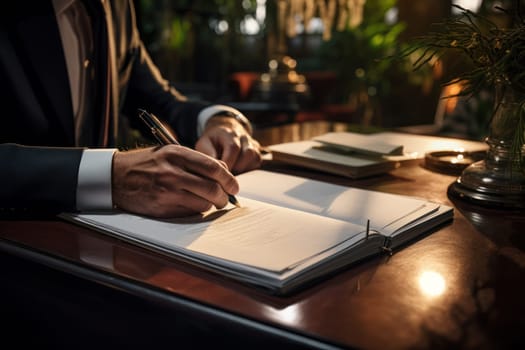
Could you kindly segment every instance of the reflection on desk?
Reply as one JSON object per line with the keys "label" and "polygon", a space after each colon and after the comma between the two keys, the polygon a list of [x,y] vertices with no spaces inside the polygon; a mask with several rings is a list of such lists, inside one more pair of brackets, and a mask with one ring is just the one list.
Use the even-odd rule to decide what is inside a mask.
{"label": "reflection on desk", "polygon": [[2,307],[8,317],[14,317],[5,335],[15,338],[15,330],[32,336],[15,339],[21,344],[42,338],[55,345],[97,344],[101,341],[135,347],[157,344],[156,340],[179,341],[210,339],[219,346],[279,346],[283,348],[322,348],[345,347],[370,348],[518,348],[524,346],[525,310],[525,238],[525,213],[511,210],[501,211],[476,207],[447,197],[446,190],[456,177],[431,171],[418,164],[401,167],[389,173],[365,179],[354,180],[268,162],[263,165],[263,169],[303,176],[333,183],[413,196],[454,206],[454,222],[389,257],[374,258],[347,269],[299,293],[286,297],[273,297],[202,271],[197,268],[70,224],[51,219],[38,221],[5,219],[0,222],[0,264],[3,278]]}

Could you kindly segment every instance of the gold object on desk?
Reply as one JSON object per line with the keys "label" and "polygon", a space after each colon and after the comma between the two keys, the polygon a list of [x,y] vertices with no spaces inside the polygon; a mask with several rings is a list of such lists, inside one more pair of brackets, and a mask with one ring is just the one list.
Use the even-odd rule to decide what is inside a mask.
{"label": "gold object on desk", "polygon": [[436,151],[434,152],[430,152],[425,155],[425,166],[431,170],[454,175],[458,175],[468,166],[475,162],[483,159],[487,151],[470,152],[462,151]]}
{"label": "gold object on desk", "polygon": [[[38,341],[58,348],[84,339],[91,346],[105,339],[112,339],[126,347],[147,344],[158,347],[186,339],[189,347],[205,347],[203,340],[213,339],[217,348],[248,347],[289,348],[348,348],[383,349],[429,348],[436,344],[446,344],[453,348],[465,348],[466,344],[488,344],[495,348],[523,347],[524,311],[525,271],[521,262],[524,254],[523,231],[525,215],[509,211],[485,210],[448,197],[444,192],[452,177],[429,170],[412,161],[389,175],[357,180],[265,162],[264,167],[328,182],[390,193],[429,198],[455,207],[456,213],[450,224],[388,257],[373,258],[358,265],[345,267],[343,271],[292,297],[277,298],[203,271],[197,267],[97,232],[59,220],[35,220],[5,219],[0,222],[1,271],[3,278],[4,313],[11,318],[5,336],[33,346],[34,337],[19,337],[18,334],[39,334]],[[56,332],[46,332],[49,324],[67,325],[67,331],[57,339]],[[109,263],[99,267],[94,259],[85,259],[87,253]],[[95,251],[85,244],[86,238],[103,248]],[[111,316],[108,322],[100,318],[102,314]],[[68,310],[67,317],[62,313],[49,310]],[[151,322],[152,318],[167,322]],[[86,334],[95,335],[88,340]]]}

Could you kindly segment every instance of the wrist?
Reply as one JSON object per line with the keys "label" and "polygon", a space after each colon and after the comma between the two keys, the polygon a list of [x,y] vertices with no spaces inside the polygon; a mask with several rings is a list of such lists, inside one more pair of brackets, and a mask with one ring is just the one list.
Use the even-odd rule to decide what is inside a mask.
{"label": "wrist", "polygon": [[216,113],[212,115],[208,121],[212,120],[215,118],[219,117],[226,118],[230,118],[236,120],[251,136],[253,133],[253,128],[251,123],[242,113],[228,110],[224,110]]}

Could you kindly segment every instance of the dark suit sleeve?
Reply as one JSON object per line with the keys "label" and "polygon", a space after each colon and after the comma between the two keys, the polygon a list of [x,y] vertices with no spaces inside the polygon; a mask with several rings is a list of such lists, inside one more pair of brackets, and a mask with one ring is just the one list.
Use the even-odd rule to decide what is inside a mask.
{"label": "dark suit sleeve", "polygon": [[0,199],[0,210],[5,211],[25,209],[31,210],[35,209],[55,212],[76,210],[76,191],[79,165],[83,150],[78,148],[31,147],[14,144],[0,144],[0,162],[2,166],[0,173]]}

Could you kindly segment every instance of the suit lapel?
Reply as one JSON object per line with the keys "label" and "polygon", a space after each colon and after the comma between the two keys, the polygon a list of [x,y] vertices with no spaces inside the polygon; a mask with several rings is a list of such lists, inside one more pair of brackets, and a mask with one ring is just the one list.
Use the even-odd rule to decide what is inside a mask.
{"label": "suit lapel", "polygon": [[116,64],[112,12],[109,1],[101,1],[83,0],[86,8],[92,17],[96,55],[97,59],[96,67],[97,73],[95,100],[97,104],[97,112],[94,121],[99,131],[98,138],[98,146],[114,146],[116,137],[115,133],[117,129],[116,124],[118,120],[117,115],[118,111],[117,102],[118,90],[118,81]]}
{"label": "suit lapel", "polygon": [[118,98],[118,81],[116,61],[115,36],[112,15],[112,10],[108,0],[102,2],[104,9],[107,38],[107,61],[106,92],[104,120],[104,138],[105,144],[113,146],[116,135],[118,118],[117,114],[118,108]]}
{"label": "suit lapel", "polygon": [[56,116],[58,124],[64,131],[68,144],[74,145],[74,136],[73,113],[68,76],[67,77],[66,65],[59,32],[53,8],[50,1],[37,1],[38,5],[31,12],[25,21],[20,21],[18,32],[21,48],[26,51],[28,60],[36,77],[35,82],[48,103],[42,108],[50,108],[45,113],[51,117]]}
{"label": "suit lapel", "polygon": [[[51,1],[35,1],[28,13],[17,14],[25,19],[18,22],[17,34],[20,40],[18,44],[32,69],[32,74],[35,78],[36,90],[41,92],[44,97],[42,101],[45,112],[50,118],[54,118],[53,123],[61,128],[69,145],[75,145],[73,106],[72,106],[70,89],[63,49],[53,7]],[[92,12],[95,23],[95,49],[99,58],[97,78],[95,84],[95,111],[91,118],[95,128],[101,131],[95,144],[99,146],[113,145],[116,137],[118,117],[118,71],[116,65],[116,53],[113,28],[112,10],[109,1],[96,1],[88,0],[84,2],[90,10],[98,11],[98,14]]]}

